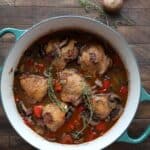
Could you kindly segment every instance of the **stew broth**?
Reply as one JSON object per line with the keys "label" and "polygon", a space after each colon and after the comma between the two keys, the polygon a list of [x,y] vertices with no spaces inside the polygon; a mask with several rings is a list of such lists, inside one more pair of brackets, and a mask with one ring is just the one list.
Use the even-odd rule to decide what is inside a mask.
{"label": "stew broth", "polygon": [[[101,136],[111,128],[118,119],[122,112],[119,114],[120,109],[116,109],[121,107],[122,111],[124,108],[126,103],[128,92],[128,83],[127,72],[123,63],[119,56],[111,46],[104,40],[92,34],[81,31],[65,30],[66,31],[61,31],[45,36],[41,38],[35,42],[26,50],[21,58],[15,73],[14,82],[14,95],[16,102],[17,108],[25,123],[33,130],[49,141],[61,143],[66,144],[78,144],[93,140]],[[55,94],[57,99],[61,101],[62,91],[63,86],[59,83],[60,79],[58,77],[58,73],[66,69],[73,69],[77,70],[77,74],[81,75],[85,79],[83,79],[90,88],[95,90],[96,94],[103,95],[107,95],[113,93],[117,95],[119,100],[115,101],[115,108],[112,108],[107,117],[103,117],[92,108],[93,113],[92,118],[95,118],[89,123],[89,119],[83,119],[82,116],[89,118],[89,109],[83,100],[78,104],[76,105],[70,102],[65,102],[68,108],[68,110],[65,115],[64,121],[56,131],[51,131],[54,130],[45,125],[43,111],[43,106],[53,103],[49,96],[47,91],[41,101],[36,101],[33,97],[31,98],[25,88],[23,88],[20,82],[21,76],[25,74],[27,76],[32,74],[44,77],[44,79],[49,78],[47,74],[47,69],[52,65],[53,61],[62,56],[56,56],[55,52],[57,49],[61,51],[64,48],[57,47],[57,44],[63,42],[63,40],[69,40],[66,42],[73,39],[75,42],[75,47],[78,51],[77,57],[71,60],[67,60],[64,68],[59,70],[56,66],[51,71],[53,77],[52,82]],[[104,73],[100,75],[97,73],[93,74],[89,71],[82,69],[79,61],[79,57],[82,57],[83,52],[81,50],[86,51],[86,46],[90,44],[91,45],[96,43],[100,45],[104,48],[104,54],[111,59],[108,69]],[[55,50],[49,52],[45,52],[48,46],[49,41],[56,41]],[[69,43],[65,43],[65,46]],[[51,124],[54,122],[51,120]],[[93,107],[93,102],[91,106]]]}

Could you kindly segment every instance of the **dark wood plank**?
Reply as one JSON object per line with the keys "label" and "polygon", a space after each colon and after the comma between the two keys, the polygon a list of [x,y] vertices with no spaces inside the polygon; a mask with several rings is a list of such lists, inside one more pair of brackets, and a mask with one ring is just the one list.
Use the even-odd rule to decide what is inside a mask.
{"label": "dark wood plank", "polygon": [[0,149],[3,150],[10,150],[9,137],[8,135],[4,136],[0,136]]}
{"label": "dark wood plank", "polygon": [[4,5],[13,6],[15,5],[15,0],[1,0],[0,2],[0,6],[6,6]]}
{"label": "dark wood plank", "polygon": [[[27,1],[21,0],[16,0],[15,2],[15,6],[44,6],[59,7],[80,7],[79,3],[77,2],[80,0],[62,0],[64,1],[56,0],[35,0],[37,1],[33,0],[25,0]],[[124,3],[124,7],[127,8],[150,8],[150,1],[146,0],[126,0]],[[99,4],[99,1],[102,2],[102,0],[94,0],[97,1]]]}
{"label": "dark wood plank", "polygon": [[36,149],[24,141],[20,136],[17,135],[13,136],[15,135],[11,136],[10,137],[10,144],[11,150],[36,150]]}
{"label": "dark wood plank", "polygon": [[117,30],[123,35],[128,42],[128,43],[133,44],[149,44],[150,42],[150,28],[149,26],[145,27],[141,27],[137,26],[130,27],[124,26],[119,26]]}
{"label": "dark wood plank", "polygon": [[124,7],[127,8],[150,8],[150,1],[148,0],[125,0],[124,3]]}
{"label": "dark wood plank", "polygon": [[25,0],[27,1],[21,0],[16,0],[15,2],[15,6],[44,6],[59,7],[80,7],[79,2],[78,4],[78,0],[62,0],[64,1],[56,0],[41,0],[43,1],[39,0],[34,1],[36,0]]}
{"label": "dark wood plank", "polygon": [[137,119],[149,119],[150,117],[150,113],[149,109],[150,107],[150,103],[146,102],[142,102],[144,103],[140,103],[140,104],[135,117]]}
{"label": "dark wood plank", "polygon": [[136,57],[138,61],[138,63],[142,63],[142,64],[146,63],[149,64],[150,63],[149,59],[150,61],[150,52],[149,54],[150,50],[150,44],[136,44],[134,45],[130,45],[130,46]]}
{"label": "dark wood plank", "polygon": [[[19,25],[26,25],[23,27],[27,27],[27,25],[31,25],[30,26],[44,19],[55,16],[66,15],[79,15],[86,16],[94,18],[98,17],[98,13],[91,11],[88,13],[87,14],[83,8],[60,8],[55,9],[57,8],[53,7],[51,8],[49,7],[43,7],[37,6],[39,7],[34,6],[30,7],[25,7],[21,6],[17,7],[1,6],[0,9],[0,18],[3,18],[3,21],[0,22],[0,26],[3,27],[7,25],[15,26],[15,27]],[[150,9],[124,9],[123,12],[124,15],[129,16],[135,22],[136,26],[146,26],[150,25]],[[8,17],[5,17],[6,16]],[[23,18],[25,19],[22,19]]]}

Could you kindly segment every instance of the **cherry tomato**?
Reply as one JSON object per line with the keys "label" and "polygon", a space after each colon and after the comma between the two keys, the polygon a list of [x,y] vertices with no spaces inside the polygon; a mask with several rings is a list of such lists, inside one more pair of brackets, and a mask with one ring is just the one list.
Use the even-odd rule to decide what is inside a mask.
{"label": "cherry tomato", "polygon": [[107,127],[105,122],[102,122],[97,125],[95,126],[97,127],[95,127],[97,131],[101,132],[105,132],[106,131],[106,127]]}
{"label": "cherry tomato", "polygon": [[63,144],[72,144],[73,142],[73,140],[71,136],[72,135],[66,134],[63,136],[62,137],[60,142]]}
{"label": "cherry tomato", "polygon": [[34,105],[33,112],[35,117],[40,118],[41,118],[42,114],[42,106],[40,105],[36,105],[35,107]]}
{"label": "cherry tomato", "polygon": [[90,141],[94,139],[95,137],[96,139],[97,133],[94,131],[88,130],[86,134],[85,142],[86,141]]}
{"label": "cherry tomato", "polygon": [[120,91],[121,95],[123,96],[127,95],[128,91],[127,87],[125,86],[121,86]]}
{"label": "cherry tomato", "polygon": [[98,93],[103,93],[108,92],[106,91],[110,88],[111,84],[110,80],[108,79],[104,79],[102,83],[103,83],[102,89],[101,87],[98,91]]}
{"label": "cherry tomato", "polygon": [[38,72],[43,73],[45,69],[45,65],[40,63],[38,64],[35,63],[35,67],[37,68]]}
{"label": "cherry tomato", "polygon": [[71,131],[72,130],[76,127],[72,124],[69,124],[68,127]]}
{"label": "cherry tomato", "polygon": [[61,92],[62,90],[62,86],[59,81],[56,81],[54,86],[55,88],[56,93],[57,92]]}
{"label": "cherry tomato", "polygon": [[104,89],[108,89],[110,87],[111,83],[109,79],[105,79],[104,81],[103,79],[103,87]]}
{"label": "cherry tomato", "polygon": [[102,89],[98,90],[98,93],[104,93],[108,90],[104,88],[105,89]]}

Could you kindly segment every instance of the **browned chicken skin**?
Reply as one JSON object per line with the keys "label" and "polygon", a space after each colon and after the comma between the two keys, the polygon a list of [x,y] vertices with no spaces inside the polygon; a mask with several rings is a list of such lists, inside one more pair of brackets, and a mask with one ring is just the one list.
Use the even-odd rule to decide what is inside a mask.
{"label": "browned chicken skin", "polygon": [[52,61],[52,65],[58,70],[61,70],[65,68],[66,64],[72,60],[76,59],[78,55],[78,50],[75,46],[76,41],[72,39],[71,40],[67,40],[66,38],[66,40],[61,42],[61,43],[57,41],[58,42],[50,41],[48,44],[47,49],[46,47],[46,52],[49,53],[53,51],[54,52],[58,55],[57,56],[53,62]]}
{"label": "browned chicken skin", "polygon": [[93,75],[96,75],[94,74],[99,73],[101,75],[105,73],[111,63],[110,58],[109,58],[105,55],[103,47],[100,46],[102,45],[94,44],[96,45],[91,45],[87,46],[84,48],[82,53],[79,59],[79,62],[81,66],[82,70],[83,70]]}
{"label": "browned chicken skin", "polygon": [[[48,128],[52,131],[54,132],[64,124],[65,120],[65,116],[66,112],[61,111],[60,109],[56,104],[52,103],[51,104],[47,104],[47,105],[43,107],[43,111],[42,115],[43,117],[44,123],[46,126]],[[63,107],[67,107],[67,105],[63,103],[62,102]]]}
{"label": "browned chicken skin", "polygon": [[79,73],[76,73],[76,71],[71,69],[65,69],[65,70],[61,72],[60,76],[60,80],[64,82],[63,84],[63,88],[61,94],[61,100],[65,102],[69,102],[73,104],[73,105],[77,105],[79,104],[81,100],[80,98],[82,94],[83,90],[85,86],[85,82],[83,78],[82,77]]}
{"label": "browned chicken skin", "polygon": [[121,114],[123,110],[122,106],[120,105],[120,101],[119,97],[115,94],[114,93],[110,93],[108,94],[103,94],[94,96],[93,101],[92,99],[93,110],[95,113],[96,114],[102,119],[104,119],[108,117],[109,116],[110,116],[112,120],[116,120]]}
{"label": "browned chicken skin", "polygon": [[112,110],[110,106],[109,107],[108,96],[104,95],[101,96],[94,97],[96,98],[92,101],[93,103],[92,102],[93,106],[93,109],[96,114],[102,119],[104,119],[109,115]]}
{"label": "browned chicken skin", "polygon": [[22,88],[27,94],[27,95],[33,99],[33,101],[37,102],[41,101],[44,96],[46,95],[48,87],[47,80],[47,79],[41,76],[37,75],[22,75],[20,78],[20,83]]}

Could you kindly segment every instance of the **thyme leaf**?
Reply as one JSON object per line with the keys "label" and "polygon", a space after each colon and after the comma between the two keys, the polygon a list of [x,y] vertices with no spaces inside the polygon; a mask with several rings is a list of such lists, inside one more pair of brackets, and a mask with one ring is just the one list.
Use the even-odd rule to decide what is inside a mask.
{"label": "thyme leaf", "polygon": [[57,98],[55,94],[55,91],[54,91],[52,82],[53,78],[52,73],[51,74],[52,67],[49,67],[47,71],[48,79],[48,95],[51,101],[57,105],[61,110],[61,111],[66,112],[67,112],[67,109],[66,108],[62,106],[62,104]]}

